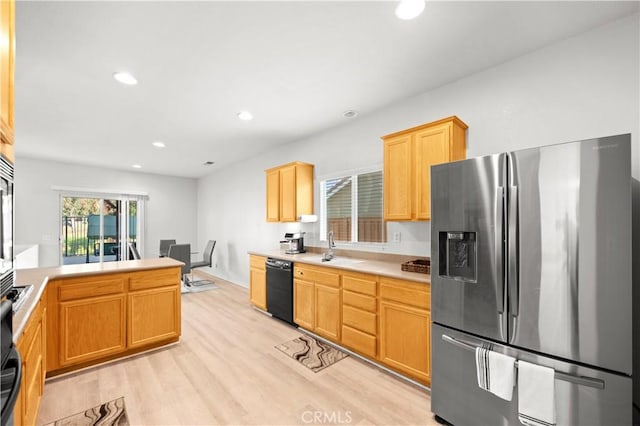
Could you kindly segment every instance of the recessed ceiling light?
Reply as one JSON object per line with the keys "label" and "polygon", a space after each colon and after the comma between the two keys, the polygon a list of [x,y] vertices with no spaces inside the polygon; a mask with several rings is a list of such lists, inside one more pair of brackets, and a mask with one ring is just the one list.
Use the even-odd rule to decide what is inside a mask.
{"label": "recessed ceiling light", "polygon": [[164,148],[166,146],[163,142],[159,141],[156,141],[152,143],[153,146],[159,148]]}
{"label": "recessed ceiling light", "polygon": [[130,167],[137,169],[141,169],[142,167],[142,166],[138,164],[134,164]]}
{"label": "recessed ceiling light", "polygon": [[136,85],[138,82],[136,78],[132,75],[130,73],[124,72],[116,72],[113,74],[113,78],[117,81],[123,84],[128,85]]}
{"label": "recessed ceiling light", "polygon": [[400,1],[395,10],[396,16],[401,19],[406,20],[414,19],[422,13],[425,8],[425,0],[400,0]]}
{"label": "recessed ceiling light", "polygon": [[348,110],[344,112],[343,111],[343,116],[347,118],[351,118],[356,117],[359,113],[355,110]]}
{"label": "recessed ceiling light", "polygon": [[237,114],[238,118],[245,121],[248,121],[253,119],[253,115],[250,112],[246,111],[242,111],[238,113]]}

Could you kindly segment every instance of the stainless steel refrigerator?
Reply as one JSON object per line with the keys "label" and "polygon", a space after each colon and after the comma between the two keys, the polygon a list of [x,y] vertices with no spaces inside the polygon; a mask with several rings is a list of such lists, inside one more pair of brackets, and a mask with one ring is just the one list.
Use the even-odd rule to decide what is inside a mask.
{"label": "stainless steel refrigerator", "polygon": [[518,394],[515,386],[512,401],[506,401],[478,387],[474,348],[489,344],[492,350],[555,370],[555,399],[557,424],[580,425],[624,425],[632,422],[631,147],[629,134],[503,153],[431,167],[432,213],[431,283],[432,299],[432,410],[438,417],[456,425],[518,425]]}

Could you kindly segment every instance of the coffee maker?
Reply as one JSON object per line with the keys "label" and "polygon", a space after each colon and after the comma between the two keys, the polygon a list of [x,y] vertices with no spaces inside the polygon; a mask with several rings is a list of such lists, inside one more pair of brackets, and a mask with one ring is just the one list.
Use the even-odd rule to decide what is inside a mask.
{"label": "coffee maker", "polygon": [[304,244],[304,232],[299,232],[297,233],[285,233],[285,241],[289,243],[289,248],[284,252],[287,254],[292,254],[305,253]]}

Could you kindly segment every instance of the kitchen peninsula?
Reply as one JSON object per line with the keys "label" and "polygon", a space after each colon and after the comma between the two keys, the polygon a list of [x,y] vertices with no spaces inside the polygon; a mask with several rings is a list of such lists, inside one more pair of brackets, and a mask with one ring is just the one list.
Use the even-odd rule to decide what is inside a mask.
{"label": "kitchen peninsula", "polygon": [[36,418],[40,399],[43,392],[45,375],[50,377],[178,341],[181,334],[181,308],[180,277],[182,263],[171,258],[160,258],[128,261],[73,265],[17,270],[16,285],[32,285],[33,289],[13,319],[14,340],[23,358],[23,381],[14,412],[16,424],[26,423],[31,424]]}

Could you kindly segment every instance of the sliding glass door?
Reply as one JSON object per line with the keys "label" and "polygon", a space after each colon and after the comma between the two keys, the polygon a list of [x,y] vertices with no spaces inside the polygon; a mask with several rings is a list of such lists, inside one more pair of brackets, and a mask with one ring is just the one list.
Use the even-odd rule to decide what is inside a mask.
{"label": "sliding glass door", "polygon": [[62,194],[61,199],[61,264],[65,265],[70,264],[107,262],[130,259],[128,243],[133,243],[142,251],[139,241],[141,236],[142,201],[123,196],[105,198],[68,195]]}

